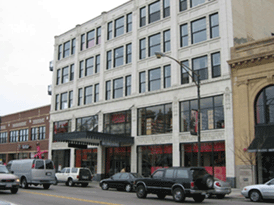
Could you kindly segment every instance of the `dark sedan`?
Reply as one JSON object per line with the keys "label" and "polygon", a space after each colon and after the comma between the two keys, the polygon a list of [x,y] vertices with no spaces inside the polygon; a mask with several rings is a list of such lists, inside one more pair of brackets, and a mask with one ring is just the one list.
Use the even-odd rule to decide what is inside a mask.
{"label": "dark sedan", "polygon": [[132,191],[133,189],[133,183],[136,179],[141,178],[143,178],[143,176],[137,173],[130,173],[124,172],[126,173],[117,173],[110,177],[111,178],[104,179],[100,181],[100,186],[102,189],[103,190],[107,190],[110,188],[115,188],[120,191],[120,190],[124,190],[128,192]]}

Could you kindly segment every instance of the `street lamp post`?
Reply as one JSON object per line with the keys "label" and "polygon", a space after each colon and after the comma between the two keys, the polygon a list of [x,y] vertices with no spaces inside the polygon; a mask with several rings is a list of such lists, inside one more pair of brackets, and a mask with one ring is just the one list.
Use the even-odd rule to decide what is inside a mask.
{"label": "street lamp post", "polygon": [[[197,88],[197,92],[198,108],[198,112],[197,129],[198,147],[198,166],[201,166],[201,137],[200,120],[200,75],[193,71],[188,67],[176,59],[172,57],[161,52],[155,52],[156,57],[159,58],[163,57],[167,57],[173,60],[179,64],[187,73],[191,78],[192,80],[195,84]],[[198,80],[195,80],[194,75],[196,75],[197,79]]]}

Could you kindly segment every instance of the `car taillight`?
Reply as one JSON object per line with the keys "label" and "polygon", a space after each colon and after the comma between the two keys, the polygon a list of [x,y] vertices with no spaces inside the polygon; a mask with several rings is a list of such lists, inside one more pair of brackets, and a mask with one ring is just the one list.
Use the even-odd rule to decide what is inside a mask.
{"label": "car taillight", "polygon": [[79,175],[77,175],[77,179],[79,179]]}
{"label": "car taillight", "polygon": [[35,167],[35,164],[32,164],[32,169],[36,168]]}
{"label": "car taillight", "polygon": [[191,189],[195,188],[194,187],[194,182],[192,181],[190,185],[191,185]]}
{"label": "car taillight", "polygon": [[215,182],[215,185],[219,187],[221,187],[221,184],[219,182]]}
{"label": "car taillight", "polygon": [[93,175],[91,175],[91,179],[93,179]]}

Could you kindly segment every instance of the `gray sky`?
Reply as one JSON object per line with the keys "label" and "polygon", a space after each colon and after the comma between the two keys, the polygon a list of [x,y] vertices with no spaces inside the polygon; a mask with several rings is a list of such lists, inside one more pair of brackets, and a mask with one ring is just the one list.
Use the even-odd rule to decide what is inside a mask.
{"label": "gray sky", "polygon": [[128,1],[129,0],[78,0],[74,1],[60,0],[0,0],[0,116],[7,115],[26,110],[50,104],[51,98],[47,93],[47,86],[52,84],[52,72],[49,71],[49,62],[53,60],[54,50],[54,36],[59,35],[73,28],[78,24],[81,24],[99,15],[104,11],[108,11]]}

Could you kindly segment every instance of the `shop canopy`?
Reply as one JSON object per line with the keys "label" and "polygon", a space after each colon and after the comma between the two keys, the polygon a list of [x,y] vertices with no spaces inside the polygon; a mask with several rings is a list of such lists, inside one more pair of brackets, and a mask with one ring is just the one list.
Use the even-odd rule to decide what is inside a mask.
{"label": "shop canopy", "polygon": [[98,145],[115,147],[132,145],[134,143],[134,139],[133,137],[115,134],[102,133],[98,132],[88,131],[81,131],[77,132],[62,133],[54,134],[53,137],[53,141],[56,142],[67,142],[69,147],[82,148],[84,149],[87,148],[87,145],[93,145],[98,146]]}
{"label": "shop canopy", "polygon": [[265,138],[261,137],[256,137],[252,142],[248,148],[248,152],[274,152],[274,137],[269,137]]}

